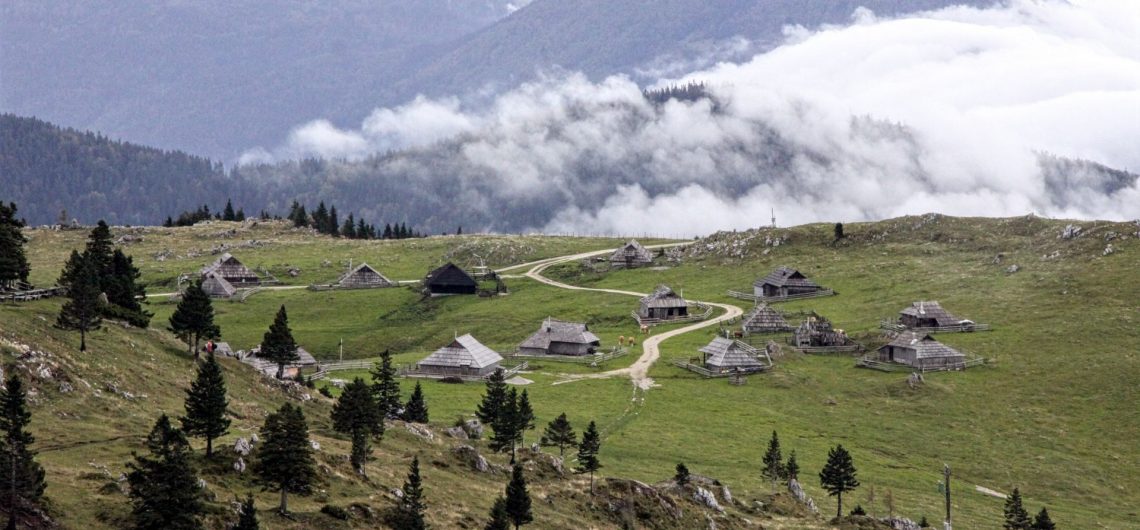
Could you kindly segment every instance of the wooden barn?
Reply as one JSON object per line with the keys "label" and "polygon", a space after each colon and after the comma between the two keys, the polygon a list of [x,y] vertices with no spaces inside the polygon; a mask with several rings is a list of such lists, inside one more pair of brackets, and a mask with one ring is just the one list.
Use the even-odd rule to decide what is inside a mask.
{"label": "wooden barn", "polygon": [[769,363],[762,362],[759,357],[760,353],[757,349],[741,341],[723,337],[716,337],[710,343],[699,350],[703,355],[703,366],[708,370],[718,374],[737,371],[744,372],[751,372],[760,371],[770,367]]}
{"label": "wooden barn", "polygon": [[587,324],[562,321],[547,317],[543,322],[540,329],[519,345],[519,353],[525,355],[561,355],[582,356],[596,353],[600,343],[600,339],[588,329]]}
{"label": "wooden barn", "polygon": [[899,323],[908,328],[937,328],[956,327],[972,321],[965,321],[956,317],[943,308],[938,301],[917,301],[900,312]]}
{"label": "wooden barn", "polygon": [[450,262],[429,272],[423,281],[425,292],[433,296],[464,294],[476,294],[478,287],[477,281],[461,268]]}
{"label": "wooden barn", "polygon": [[640,305],[637,313],[640,319],[651,319],[666,320],[688,316],[688,302],[667,286],[661,285],[656,288],[654,292],[640,299]]}
{"label": "wooden barn", "polygon": [[[303,348],[298,346],[297,350],[298,360],[293,363],[286,365],[284,372],[284,378],[294,378],[305,367],[315,366],[319,364],[312,354]],[[261,346],[259,345],[249,351],[250,355],[268,362],[268,359],[261,357],[260,352]]]}
{"label": "wooden barn", "polygon": [[821,316],[814,316],[806,318],[795,331],[793,339],[793,345],[799,348],[824,348],[848,346],[852,343],[843,330],[835,329],[829,320]]}
{"label": "wooden barn", "polygon": [[468,333],[454,339],[450,344],[437,350],[416,365],[416,370],[419,374],[445,376],[469,376],[484,377],[499,369],[503,357],[478,341]]}
{"label": "wooden barn", "polygon": [[611,267],[618,268],[618,267],[633,268],[652,265],[653,261],[653,254],[636,240],[631,240],[610,255],[610,261]]}
{"label": "wooden barn", "polygon": [[814,294],[825,290],[797,270],[781,266],[765,277],[754,282],[754,295],[759,298],[781,298]]}
{"label": "wooden barn", "polygon": [[931,335],[926,333],[908,331],[899,334],[896,338],[878,350],[878,360],[882,362],[889,362],[902,364],[922,370],[935,370],[965,367],[966,363],[966,355],[933,339]]}
{"label": "wooden barn", "polygon": [[236,287],[241,287],[255,285],[260,285],[261,279],[257,274],[245,266],[235,257],[228,252],[223,254],[213,263],[205,267],[200,271],[200,275],[204,278],[211,274],[215,274]]}
{"label": "wooden barn", "polygon": [[337,282],[336,286],[340,288],[352,289],[391,287],[397,284],[390,280],[366,263],[362,263],[343,275]]}
{"label": "wooden barn", "polygon": [[208,296],[218,298],[231,298],[236,292],[236,288],[228,281],[214,272],[209,272],[204,277],[201,286],[202,289]]}
{"label": "wooden barn", "polygon": [[794,329],[778,311],[765,304],[760,304],[743,317],[742,326],[743,331],[746,335],[750,334],[767,333],[790,331]]}

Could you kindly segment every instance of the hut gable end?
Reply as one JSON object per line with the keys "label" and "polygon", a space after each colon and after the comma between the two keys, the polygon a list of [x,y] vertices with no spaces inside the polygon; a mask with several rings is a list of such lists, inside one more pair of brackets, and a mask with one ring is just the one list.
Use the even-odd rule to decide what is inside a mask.
{"label": "hut gable end", "polygon": [[228,252],[223,254],[216,260],[212,263],[201,269],[200,274],[204,279],[212,274],[222,278],[228,282],[236,285],[255,284],[260,284],[261,279],[258,275],[248,268],[239,260]]}
{"label": "hut gable end", "polygon": [[707,345],[698,350],[705,355],[704,363],[706,368],[717,371],[738,370],[757,370],[766,366],[758,358],[759,353],[757,349],[743,342],[723,337],[716,337]]}
{"label": "hut gable end", "polygon": [[938,301],[919,301],[900,311],[900,322],[905,326],[914,328],[929,327],[946,327],[958,325],[962,321],[943,308]]}
{"label": "hut gable end", "polygon": [[345,288],[361,288],[388,287],[396,284],[366,263],[362,263],[341,277],[337,283],[338,286]]}
{"label": "hut gable end", "polygon": [[476,294],[478,283],[466,272],[454,264],[450,262],[430,272],[425,278],[424,283],[429,292],[433,294]]}
{"label": "hut gable end", "polygon": [[594,334],[588,330],[587,324],[562,321],[551,318],[547,318],[536,332],[519,345],[520,353],[536,355],[552,354],[567,355],[586,355],[596,351],[596,347],[600,345],[600,339]]}
{"label": "hut gable end", "polygon": [[423,372],[436,373],[443,375],[451,374],[460,375],[486,375],[499,367],[499,363],[503,360],[502,356],[481,343],[468,333],[454,339],[450,344],[437,350],[417,364],[418,368]]}
{"label": "hut gable end", "polygon": [[653,263],[653,257],[651,252],[635,240],[630,240],[624,245],[616,250],[610,257],[611,265],[617,267],[635,267],[649,265]]}

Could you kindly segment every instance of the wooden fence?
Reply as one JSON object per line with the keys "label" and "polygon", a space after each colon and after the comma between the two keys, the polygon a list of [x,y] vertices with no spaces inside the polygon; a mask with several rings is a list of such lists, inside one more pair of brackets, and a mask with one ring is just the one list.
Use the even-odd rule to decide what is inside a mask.
{"label": "wooden fence", "polygon": [[987,331],[993,329],[989,324],[977,323],[972,322],[959,324],[951,326],[929,327],[909,328],[895,321],[888,319],[884,319],[880,321],[880,329],[897,332],[909,331],[913,331],[921,333],[947,333],[964,332]]}
{"label": "wooden fence", "polygon": [[964,362],[947,366],[927,368],[921,368],[899,363],[881,361],[867,357],[863,357],[856,361],[856,366],[886,372],[915,372],[924,373],[944,371],[959,371],[968,368],[983,365],[987,363],[987,359],[979,357],[970,359]]}
{"label": "wooden fence", "polygon": [[[469,382],[480,382],[485,380],[489,376],[442,374],[419,371],[412,367],[406,365],[398,368],[397,375],[402,377],[428,379],[434,379],[457,378]],[[504,369],[504,378],[510,378],[527,369],[529,365],[524,361],[512,368]]]}
{"label": "wooden fence", "polygon": [[758,368],[746,370],[737,370],[722,372],[710,370],[700,365],[691,363],[686,359],[674,359],[669,362],[675,366],[698,374],[707,378],[714,378],[729,377],[735,375],[745,375],[765,372],[771,368],[771,366],[766,366]]}
{"label": "wooden fence", "polygon": [[67,291],[65,287],[51,287],[53,288],[23,290],[19,291],[0,292],[0,301],[28,301],[65,295]]}
{"label": "wooden fence", "polygon": [[770,297],[762,296],[758,296],[753,293],[743,292],[732,290],[727,290],[727,295],[734,298],[756,302],[774,303],[814,298],[836,295],[835,291],[828,289],[807,293],[796,294],[785,296]]}
{"label": "wooden fence", "polygon": [[588,364],[592,366],[598,366],[610,360],[628,355],[630,349],[621,347],[615,347],[609,352],[590,355],[575,356],[567,355],[530,355],[518,353],[511,354],[510,357],[516,359],[523,359],[535,361],[546,361],[579,364]]}

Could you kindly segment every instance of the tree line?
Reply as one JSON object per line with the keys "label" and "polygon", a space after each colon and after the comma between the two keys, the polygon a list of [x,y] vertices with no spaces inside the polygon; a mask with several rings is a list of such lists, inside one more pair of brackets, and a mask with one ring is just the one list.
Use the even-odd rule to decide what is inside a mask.
{"label": "tree line", "polygon": [[356,219],[352,213],[347,216],[342,224],[339,220],[338,213],[336,206],[326,207],[324,200],[320,202],[317,207],[310,215],[305,206],[297,201],[293,201],[287,219],[293,222],[295,227],[312,227],[320,233],[338,237],[343,237],[351,239],[401,239],[427,237],[426,235],[414,229],[409,229],[406,222],[386,224],[381,232],[376,226],[366,222],[363,217]]}

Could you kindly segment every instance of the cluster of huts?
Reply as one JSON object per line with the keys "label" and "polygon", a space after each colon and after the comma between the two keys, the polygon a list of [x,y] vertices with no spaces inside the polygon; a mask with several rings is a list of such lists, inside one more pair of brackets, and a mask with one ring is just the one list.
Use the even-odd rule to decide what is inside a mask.
{"label": "cluster of huts", "polygon": [[202,281],[202,288],[210,297],[228,298],[234,295],[238,288],[255,287],[261,285],[262,279],[258,274],[247,267],[229,252],[222,254],[217,260],[199,270],[199,275]]}

